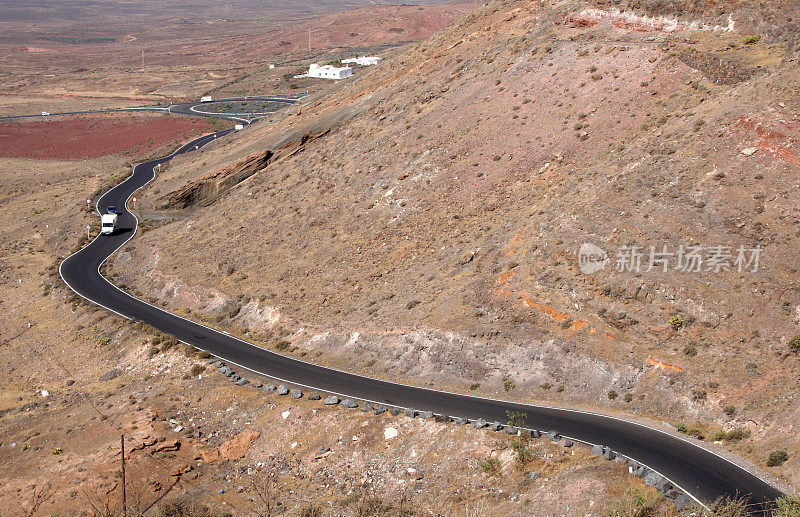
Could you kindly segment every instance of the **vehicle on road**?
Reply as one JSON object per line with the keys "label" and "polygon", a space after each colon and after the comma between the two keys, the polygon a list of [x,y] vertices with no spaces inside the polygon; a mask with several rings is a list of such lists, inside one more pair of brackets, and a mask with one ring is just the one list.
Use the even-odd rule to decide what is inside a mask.
{"label": "vehicle on road", "polygon": [[202,102],[212,102],[212,100],[213,100],[211,96],[204,96],[199,100]]}
{"label": "vehicle on road", "polygon": [[115,205],[109,205],[106,210],[106,213],[109,214],[118,214],[119,212]]}
{"label": "vehicle on road", "polygon": [[42,114],[40,115],[44,116],[48,116],[51,114],[48,112],[44,111],[40,113]]}
{"label": "vehicle on road", "polygon": [[105,235],[109,235],[114,233],[117,228],[118,216],[116,213],[112,214],[103,214],[101,217],[101,234]]}

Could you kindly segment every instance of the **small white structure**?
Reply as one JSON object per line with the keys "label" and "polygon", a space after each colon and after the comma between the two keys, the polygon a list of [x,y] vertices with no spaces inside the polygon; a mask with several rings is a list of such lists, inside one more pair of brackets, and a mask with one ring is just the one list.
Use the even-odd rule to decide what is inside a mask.
{"label": "small white structure", "polygon": [[382,59],[381,57],[373,56],[360,56],[356,58],[351,58],[340,60],[344,64],[356,64],[362,66],[369,66],[378,64]]}
{"label": "small white structure", "polygon": [[334,79],[334,80],[347,78],[353,75],[353,69],[349,67],[335,67],[331,65],[326,65],[310,64],[307,76],[311,77],[327,79]]}
{"label": "small white structure", "polygon": [[201,96],[200,102],[212,102],[213,98],[210,96],[203,96],[202,98]]}
{"label": "small white structure", "polygon": [[269,69],[274,69],[275,67],[275,65],[273,64],[269,64]]}

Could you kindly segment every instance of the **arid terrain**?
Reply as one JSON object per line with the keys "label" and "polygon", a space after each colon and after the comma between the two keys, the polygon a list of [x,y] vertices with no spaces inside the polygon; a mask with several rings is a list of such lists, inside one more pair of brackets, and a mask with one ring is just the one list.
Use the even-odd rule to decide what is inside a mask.
{"label": "arid terrain", "polygon": [[[798,165],[797,43],[777,28],[769,29],[770,12],[739,10],[674,21],[619,14],[577,2],[539,5],[500,1],[487,6],[324,97],[260,123],[233,143],[179,159],[142,194],[144,214],[169,214],[175,221],[148,232],[116,257],[112,270],[118,281],[144,296],[270,347],[288,338],[296,352],[324,363],[394,380],[494,396],[638,414],[662,421],[706,441],[719,441],[764,468],[770,451],[786,449],[791,460],[768,471],[797,486],[797,399],[800,359],[787,345],[800,331],[800,293],[797,285]],[[203,187],[239,171],[245,158],[274,152],[267,166],[229,191]],[[605,248],[612,264],[596,274],[581,274],[576,254],[583,241]],[[699,268],[677,261],[692,245],[707,263]],[[623,251],[638,246],[642,268],[624,261]],[[667,254],[649,267],[649,247]],[[746,260],[759,248],[759,267]],[[729,253],[715,263],[711,251]]]}
{"label": "arid terrain", "polygon": [[58,279],[57,264],[79,243],[86,224],[96,225],[96,216],[82,207],[85,194],[100,191],[116,180],[110,171],[126,171],[126,156],[115,154],[86,160],[36,160],[2,157],[0,179],[6,188],[0,212],[0,284],[3,288],[0,357],[9,375],[0,392],[0,505],[5,515],[119,515],[121,498],[120,435],[125,436],[128,515],[175,515],[179,508],[194,515],[294,515],[310,511],[341,515],[487,514],[496,510],[508,515],[592,513],[642,500],[668,512],[670,503],[625,470],[625,465],[590,456],[587,446],[565,447],[542,438],[523,442],[523,449],[507,434],[385,413],[379,416],[309,400],[309,391],[300,400],[249,386],[236,386],[209,364],[206,356],[148,328],[133,324],[79,299]]}
{"label": "arid terrain", "polygon": [[0,115],[11,115],[157,104],[196,99],[205,94],[264,94],[311,87],[322,90],[330,86],[320,81],[298,81],[291,78],[311,62],[383,52],[396,46],[426,38],[474,8],[474,3],[419,5],[374,5],[356,8],[373,2],[342,4],[335,2],[309,2],[316,7],[296,3],[267,6],[260,2],[239,2],[220,4],[209,3],[207,9],[176,2],[144,3],[107,2],[116,6],[117,11],[98,9],[89,2],[60,3],[47,1],[40,11],[27,6],[2,6],[11,14],[0,22],[0,59],[5,63],[0,73]]}
{"label": "arid terrain", "polygon": [[[128,114],[105,114],[61,117],[57,120],[0,123],[0,156],[18,158],[55,159],[74,159],[93,158],[103,155],[120,153],[134,155],[154,151],[167,143],[176,143],[190,140],[192,136],[204,134],[214,130],[210,123],[212,119],[191,118],[187,117],[132,113]],[[223,127],[233,125],[225,123]]]}
{"label": "arid terrain", "polygon": [[[183,12],[146,31],[134,15],[129,27],[100,32],[101,17],[74,26],[56,18],[33,35],[1,22],[0,112],[6,114],[157,103],[200,97],[310,91],[308,97],[194,153],[177,157],[139,195],[140,233],[105,269],[116,284],[146,300],[281,353],[383,379],[498,398],[585,409],[629,418],[682,434],[758,473],[790,493],[800,488],[800,348],[789,345],[800,332],[800,148],[800,51],[798,6],[791,2],[542,1],[496,0],[485,5],[369,6],[342,12],[333,2],[310,14],[233,17],[214,12],[190,22]],[[260,390],[227,382],[203,353],[79,300],[58,278],[58,263],[97,230],[97,218],[84,204],[129,172],[129,166],[212,127],[204,120],[123,114],[0,125],[0,283],[3,287],[0,359],[8,368],[0,399],[0,506],[4,515],[118,515],[121,494],[120,435],[125,436],[129,513],[173,515],[193,505],[193,515],[632,515],[633,508],[652,507],[651,515],[676,515],[673,505],[618,464],[589,455],[589,449],[386,413],[378,415]],[[364,53],[382,54],[384,62],[337,84],[291,77],[305,65]],[[605,268],[583,273],[581,244],[596,245]],[[767,464],[776,451],[785,451],[785,461]],[[180,29],[159,38],[164,26]]]}

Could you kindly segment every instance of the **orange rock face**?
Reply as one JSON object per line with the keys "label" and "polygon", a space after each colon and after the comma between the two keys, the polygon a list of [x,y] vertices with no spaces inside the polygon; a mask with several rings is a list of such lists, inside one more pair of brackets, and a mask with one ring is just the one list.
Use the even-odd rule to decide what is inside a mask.
{"label": "orange rock face", "polygon": [[254,441],[260,437],[260,432],[249,430],[244,430],[234,438],[224,443],[219,449],[220,456],[224,459],[233,460],[243,458]]}

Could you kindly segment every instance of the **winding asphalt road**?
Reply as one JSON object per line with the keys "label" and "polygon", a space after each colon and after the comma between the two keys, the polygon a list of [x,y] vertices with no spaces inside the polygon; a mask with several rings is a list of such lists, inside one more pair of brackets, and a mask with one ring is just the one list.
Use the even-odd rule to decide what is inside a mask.
{"label": "winding asphalt road", "polygon": [[436,413],[506,423],[508,410],[527,413],[526,423],[529,428],[543,431],[556,430],[564,436],[580,442],[604,445],[657,471],[701,503],[709,503],[724,495],[748,494],[756,505],[767,504],[783,494],[763,480],[729,461],[691,442],[654,428],[612,417],[587,412],[496,400],[421,388],[374,379],[316,365],[260,348],[227,334],[177,316],[125,293],[102,276],[98,270],[105,260],[135,235],[138,219],[124,208],[133,193],[154,178],[156,164],[210,143],[228,131],[205,136],[188,143],[169,156],[159,160],[145,162],[135,166],[130,177],[103,195],[95,204],[99,213],[104,213],[107,206],[114,205],[121,209],[119,231],[110,236],[99,236],[84,248],[64,260],[60,267],[61,277],[78,295],[124,317],[144,322],[189,344],[213,354],[226,362],[285,383],[390,406],[432,411]]}
{"label": "winding asphalt road", "polygon": [[194,116],[204,116],[224,118],[239,121],[254,120],[266,115],[261,113],[245,114],[237,114],[240,116],[229,116],[223,113],[212,113],[201,111],[202,107],[221,102],[239,102],[243,101],[256,102],[275,102],[287,104],[295,104],[301,96],[296,97],[262,96],[227,98],[217,99],[209,103],[192,102],[171,104],[167,106],[146,106],[78,111],[49,113],[49,115],[34,114],[6,116],[0,116],[0,121],[19,119],[40,118],[86,114],[149,111],[164,113],[173,113]]}

